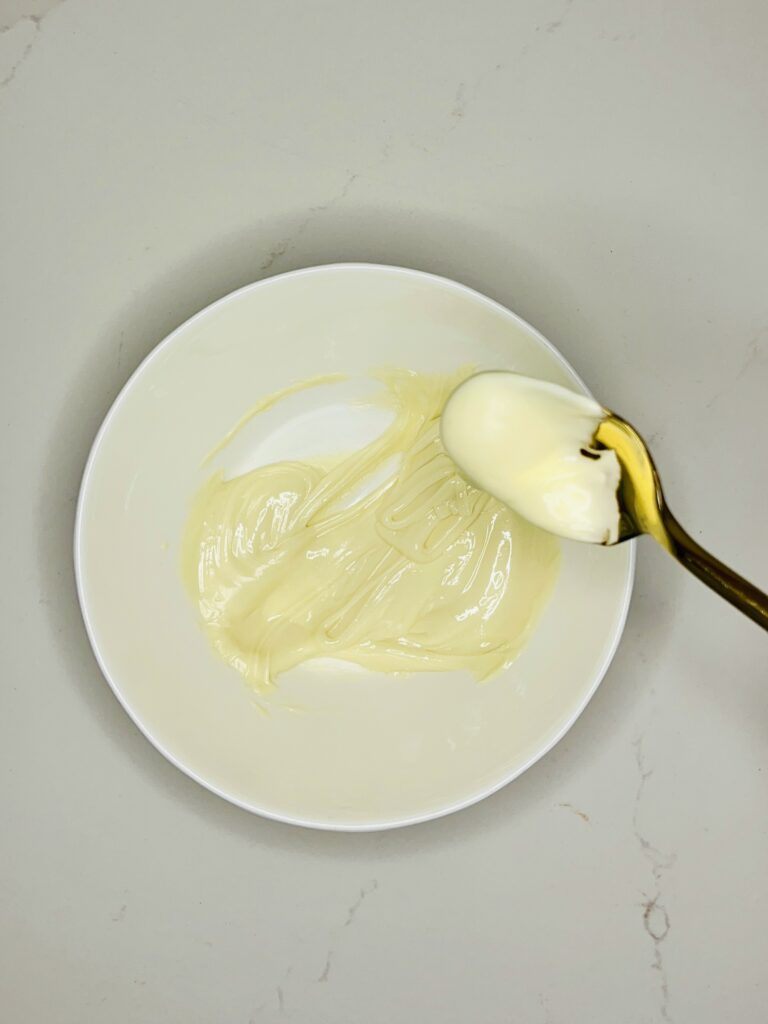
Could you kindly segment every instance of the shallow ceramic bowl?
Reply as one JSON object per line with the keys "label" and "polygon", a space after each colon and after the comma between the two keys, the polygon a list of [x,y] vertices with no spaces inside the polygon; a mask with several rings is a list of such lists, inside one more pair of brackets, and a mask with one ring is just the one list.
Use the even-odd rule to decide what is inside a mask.
{"label": "shallow ceramic bowl", "polygon": [[[633,576],[634,550],[630,543],[611,549],[565,543],[559,582],[526,648],[510,668],[482,685],[461,672],[394,678],[326,666],[301,668],[280,679],[274,700],[258,702],[241,677],[211,653],[179,576],[179,540],[190,498],[210,472],[200,460],[257,399],[297,379],[339,370],[362,375],[385,364],[425,371],[452,370],[466,363],[515,370],[583,390],[576,373],[539,333],[501,305],[457,283],[414,271],[384,266],[345,264],[301,270],[256,283],[223,298],[182,325],[151,353],[126,384],[97,435],[83,478],[76,521],[75,566],[83,616],[96,657],[117,698],[142,732],[176,766],[217,794],[252,812],[302,825],[350,830],[394,827],[449,813],[487,796],[525,771],[564,735],[590,700],[611,661],[624,625]],[[296,422],[309,423],[317,448],[339,448],[329,434],[338,427],[339,398],[332,389],[313,392],[310,406],[286,403],[256,420],[237,444],[252,448],[251,461],[276,456],[297,437]]]}

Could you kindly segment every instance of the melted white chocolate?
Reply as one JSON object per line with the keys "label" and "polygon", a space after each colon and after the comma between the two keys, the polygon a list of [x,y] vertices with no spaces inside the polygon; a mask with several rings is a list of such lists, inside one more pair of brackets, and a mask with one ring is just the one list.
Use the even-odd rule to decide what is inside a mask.
{"label": "melted white chocolate", "polygon": [[[267,688],[279,674],[313,658],[334,657],[384,673],[466,669],[483,679],[511,662],[522,647],[557,578],[559,542],[487,494],[464,481],[442,446],[439,427],[445,400],[470,371],[435,376],[394,369],[380,375],[393,421],[376,440],[346,457],[275,463],[226,481],[219,471],[206,483],[192,504],[182,544],[182,572],[213,648],[257,689]],[[367,482],[394,460],[400,460],[387,478],[359,497]],[[266,398],[256,410],[274,404]]]}

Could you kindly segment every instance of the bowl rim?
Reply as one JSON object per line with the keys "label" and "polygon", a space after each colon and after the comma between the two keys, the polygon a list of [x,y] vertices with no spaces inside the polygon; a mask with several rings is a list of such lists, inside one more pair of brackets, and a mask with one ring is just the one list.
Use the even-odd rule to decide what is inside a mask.
{"label": "bowl rim", "polygon": [[592,395],[580,376],[553,343],[521,316],[499,302],[465,284],[435,273],[395,265],[348,261],[314,265],[266,277],[237,288],[204,307],[177,326],[147,354],[127,379],[114,400],[98,429],[86,460],[79,488],[74,522],[73,555],[77,596],[87,636],[101,673],[124,711],[149,743],[174,766],[205,789],[241,809],[274,821],[323,831],[370,832],[400,828],[440,818],[476,804],[497,792],[522,775],[555,747],[580,717],[606,675],[624,632],[634,584],[636,560],[636,541],[630,539],[628,571],[618,616],[611,641],[589,687],[579,705],[550,740],[514,770],[469,796],[418,814],[384,820],[349,822],[303,818],[266,809],[232,795],[208,780],[166,748],[141,719],[124,696],[119,683],[107,668],[88,610],[82,568],[82,538],[84,508],[91,473],[113,418],[129,390],[159,354],[192,325],[211,315],[222,306],[247,293],[254,292],[278,281],[324,273],[355,271],[393,274],[430,281],[449,288],[501,314],[531,336],[553,356],[587,394]]}

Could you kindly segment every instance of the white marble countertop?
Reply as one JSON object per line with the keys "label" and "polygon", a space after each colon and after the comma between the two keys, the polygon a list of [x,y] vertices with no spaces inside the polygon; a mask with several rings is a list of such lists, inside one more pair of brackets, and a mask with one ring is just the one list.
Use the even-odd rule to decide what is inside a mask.
{"label": "white marble countertop", "polygon": [[265,274],[338,259],[406,264],[463,280],[509,305],[550,336],[604,401],[634,420],[652,441],[675,512],[707,546],[765,588],[768,584],[766,445],[768,149],[768,8],[758,0],[718,4],[580,0],[445,2],[182,0],[0,0],[0,78],[2,502],[1,674],[0,993],[4,1021],[68,1024],[258,1024],[285,1020],[303,1024],[573,1024],[765,1021],[768,896],[768,643],[765,635],[644,541],[626,637],[598,695],[563,742],[520,780],[468,811],[420,827],[374,835],[321,834],[270,823],[230,807],[179,773],[141,738],[99,675],[81,625],[70,566],[74,503],[85,458],[98,424],[134,366],[169,330],[212,299]]}

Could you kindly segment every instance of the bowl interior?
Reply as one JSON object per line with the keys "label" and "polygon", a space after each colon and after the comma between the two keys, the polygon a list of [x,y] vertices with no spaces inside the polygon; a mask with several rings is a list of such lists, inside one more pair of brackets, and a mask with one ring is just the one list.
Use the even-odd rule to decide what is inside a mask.
{"label": "bowl interior", "polygon": [[[606,549],[564,542],[559,581],[527,647],[510,669],[482,685],[458,673],[393,678],[328,666],[296,670],[280,680],[276,697],[265,706],[207,647],[179,574],[179,540],[190,498],[211,471],[200,460],[257,399],[298,379],[341,370],[363,376],[385,364],[426,371],[451,370],[462,364],[509,368],[581,389],[582,385],[563,359],[534,330],[505,309],[460,285],[416,272],[364,265],[336,265],[283,275],[233,293],[184,324],[148,357],[119,396],[98,436],[83,481],[76,530],[76,571],[86,627],[107,680],[136,723],[165,755],[204,785],[245,808],[282,819],[320,827],[373,828],[403,824],[455,809],[489,793],[531,765],[572,724],[602,678],[622,629],[632,581],[632,545]],[[248,458],[289,455],[296,422],[328,424],[329,437],[337,427],[340,385],[291,400],[256,420],[228,456],[241,469]]]}

